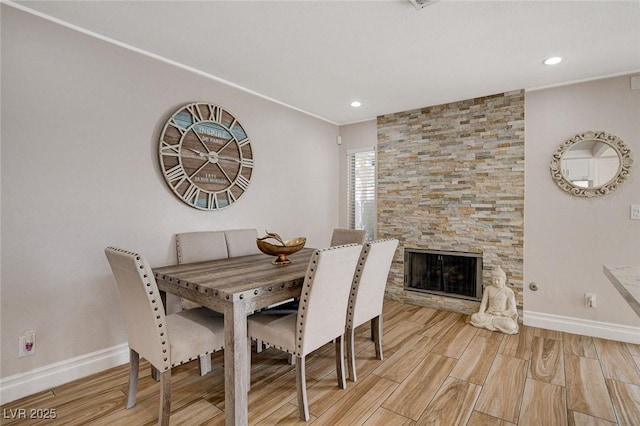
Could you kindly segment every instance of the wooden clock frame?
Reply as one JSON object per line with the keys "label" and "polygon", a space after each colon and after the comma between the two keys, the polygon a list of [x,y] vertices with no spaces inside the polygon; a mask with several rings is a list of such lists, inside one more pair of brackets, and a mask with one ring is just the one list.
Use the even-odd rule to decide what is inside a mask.
{"label": "wooden clock frame", "polygon": [[164,126],[159,141],[159,152],[160,168],[166,182],[174,193],[185,203],[196,209],[213,211],[228,207],[235,203],[248,189],[252,175],[254,161],[250,140],[240,122],[231,114],[220,106],[208,103],[197,102],[185,105],[172,114]]}

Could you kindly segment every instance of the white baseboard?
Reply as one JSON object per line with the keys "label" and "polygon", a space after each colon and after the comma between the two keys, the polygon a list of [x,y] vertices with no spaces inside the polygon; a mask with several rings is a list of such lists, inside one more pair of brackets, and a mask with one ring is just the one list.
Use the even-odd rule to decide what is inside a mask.
{"label": "white baseboard", "polygon": [[523,311],[523,324],[553,330],[619,341],[637,344],[640,344],[640,327],[636,327],[624,325],[602,322],[537,312],[527,311]]}
{"label": "white baseboard", "polygon": [[129,362],[129,354],[128,343],[116,346],[66,360],[26,372],[0,379],[0,405],[55,387]]}

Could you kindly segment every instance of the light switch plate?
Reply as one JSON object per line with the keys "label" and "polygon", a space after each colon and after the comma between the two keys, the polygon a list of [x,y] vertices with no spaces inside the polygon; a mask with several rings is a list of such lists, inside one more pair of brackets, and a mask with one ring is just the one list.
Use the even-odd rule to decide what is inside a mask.
{"label": "light switch plate", "polygon": [[640,76],[632,76],[630,82],[631,80],[631,90],[639,90],[640,88]]}
{"label": "light switch plate", "polygon": [[631,205],[631,209],[630,218],[633,220],[640,220],[640,205]]}

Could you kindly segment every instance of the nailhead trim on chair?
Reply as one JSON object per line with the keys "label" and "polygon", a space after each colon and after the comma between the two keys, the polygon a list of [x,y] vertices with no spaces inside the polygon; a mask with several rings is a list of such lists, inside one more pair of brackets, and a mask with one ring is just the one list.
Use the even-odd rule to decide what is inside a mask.
{"label": "nailhead trim on chair", "polygon": [[[353,303],[354,297],[357,293],[358,286],[363,266],[365,263],[369,253],[371,246],[371,242],[367,242],[364,246],[362,251],[362,255],[359,261],[355,276],[354,277],[351,290],[351,296],[348,308],[347,319],[347,327],[351,327],[353,319],[353,310],[354,308]],[[374,242],[379,243],[395,239],[393,238],[389,238],[385,239],[377,240]]]}
{"label": "nailhead trim on chair", "polygon": [[[177,258],[178,264],[181,264],[182,262],[182,249],[180,244],[180,240],[176,235],[176,242]],[[184,309],[184,300],[182,299],[180,299],[180,304],[182,309]]]}
{"label": "nailhead trim on chair", "polygon": [[357,293],[358,284],[359,282],[363,266],[365,264],[369,251],[371,245],[370,243],[366,243],[362,251],[354,277],[352,284],[351,291],[351,297],[349,303],[347,314],[347,326],[351,326],[353,315],[353,308],[354,310],[353,302],[354,298]]}
{"label": "nailhead trim on chair", "polygon": [[[165,325],[165,321],[162,315],[157,314],[155,318],[158,329],[166,329]],[[150,297],[151,302],[154,306],[154,310],[159,311],[159,306],[157,302],[157,299],[153,297],[154,292],[151,289],[148,293]],[[163,347],[162,351],[165,355],[168,351],[169,347],[165,339],[161,342]],[[136,260],[139,264],[139,268],[144,271],[145,265],[141,263],[141,257],[137,255]],[[165,364],[164,369],[165,371],[169,369],[171,365]],[[169,361],[168,357],[164,357],[163,360],[167,364]],[[149,277],[146,273],[142,276],[145,280]],[[164,338],[164,331],[160,331],[160,336]],[[147,287],[151,286],[151,282],[146,282]]]}
{"label": "nailhead trim on chair", "polygon": [[[353,283],[357,283],[359,281],[363,266],[365,264],[369,251],[370,247],[370,243],[367,243],[363,248],[360,259],[359,258],[357,269],[356,267],[356,272],[354,276]],[[352,286],[352,291],[356,290],[355,289],[355,285]]]}
{"label": "nailhead trim on chair", "polygon": [[180,240],[177,236],[176,238],[176,244],[177,256],[178,264],[181,264],[182,262],[182,252],[180,244]]}
{"label": "nailhead trim on chair", "polygon": [[[149,274],[142,272],[146,269],[144,264],[142,263],[140,254],[121,249],[112,247],[109,247],[109,249],[131,256],[135,261],[138,267],[140,273],[147,288],[152,287],[151,283],[148,280]],[[146,293],[153,307],[154,311],[158,312],[161,306],[157,301],[156,297],[154,297],[154,292],[152,289],[148,289]],[[162,315],[156,315],[155,320],[158,330],[159,336],[163,338],[165,334],[162,330],[165,322]],[[165,371],[172,367],[168,362],[168,357],[166,357],[162,360],[166,363],[162,367]],[[166,340],[162,340],[163,353],[167,353],[169,347]]]}

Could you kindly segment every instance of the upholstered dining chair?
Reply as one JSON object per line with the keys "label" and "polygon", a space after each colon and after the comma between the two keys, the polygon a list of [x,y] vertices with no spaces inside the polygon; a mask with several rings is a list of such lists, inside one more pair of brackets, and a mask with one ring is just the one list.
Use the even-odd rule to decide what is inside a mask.
{"label": "upholstered dining chair", "polygon": [[222,349],[224,345],[224,320],[206,308],[197,308],[166,315],[155,279],[149,264],[142,255],[109,246],[105,252],[113,273],[120,295],[126,320],[130,353],[129,387],[126,408],[129,409],[136,405],[136,398],[139,368],[139,356],[143,357],[156,369],[160,372],[160,388],[159,425],[169,426],[171,389],[171,368]]}
{"label": "upholstered dining chair", "polygon": [[224,231],[227,247],[229,257],[236,257],[263,253],[258,249],[256,241],[258,237],[257,230],[255,229],[238,229],[234,230],[226,230]]}
{"label": "upholstered dining chair", "polygon": [[[336,246],[350,244],[358,244],[363,245],[365,241],[366,231],[362,230],[345,229],[337,228],[333,230],[330,246]],[[274,314],[292,313],[297,312],[299,305],[299,300],[292,300],[287,302],[277,305],[268,309],[267,312]]]}
{"label": "upholstered dining chair", "polygon": [[336,369],[339,386],[344,389],[346,385],[344,366],[344,336],[346,321],[346,315],[350,289],[362,246],[355,244],[316,250],[309,261],[301,293],[300,307],[297,313],[277,315],[258,313],[248,317],[248,335],[250,339],[258,339],[271,346],[296,356],[296,379],[299,413],[301,418],[306,421],[309,417],[306,387],[305,364],[305,357],[312,352],[335,339],[336,357]]}
{"label": "upholstered dining chair", "polygon": [[363,248],[353,281],[349,301],[346,324],[347,356],[348,375],[351,380],[356,382],[355,345],[354,334],[355,328],[363,324],[367,321],[371,321],[372,335],[375,346],[376,359],[382,360],[383,356],[382,348],[383,320],[382,312],[385,289],[390,268],[398,243],[398,239],[384,239],[366,243]]}
{"label": "upholstered dining chair", "polygon": [[[335,228],[332,233],[332,236],[330,246],[336,246],[348,244],[364,244],[366,235],[366,231],[362,230]],[[277,305],[265,310],[265,314],[285,314],[296,313],[299,307],[299,300],[295,299]],[[262,348],[262,342],[258,341],[257,344],[257,352],[261,352]],[[290,357],[289,362],[294,365],[295,362],[295,358]]]}
{"label": "upholstered dining chair", "polygon": [[330,246],[335,246],[354,243],[361,244],[361,245],[365,243],[366,234],[366,230],[349,229],[337,228],[333,230]]}
{"label": "upholstered dining chair", "polygon": [[199,231],[195,232],[181,233],[176,234],[176,241],[177,259],[179,264],[221,259],[229,257],[226,239],[224,231]]}
{"label": "upholstered dining chair", "polygon": [[[177,260],[178,264],[201,262],[212,260],[223,259],[228,257],[227,245],[224,231],[195,231],[197,232],[180,233],[176,234],[176,244]],[[202,306],[195,302],[185,299],[180,299],[181,309],[189,309]],[[168,297],[174,295],[166,295]]]}
{"label": "upholstered dining chair", "polygon": [[[191,263],[228,258],[228,254],[226,238],[224,231],[196,231],[194,232],[180,233],[176,234],[176,244],[177,260],[178,264]],[[205,375],[211,371],[211,354],[206,354],[201,356],[199,362],[201,375]],[[167,312],[172,312],[202,307],[201,305],[188,299],[180,298],[180,307],[177,309],[167,310]],[[167,293],[167,304],[172,303],[175,296]],[[224,316],[219,313],[214,313],[222,318]]]}

